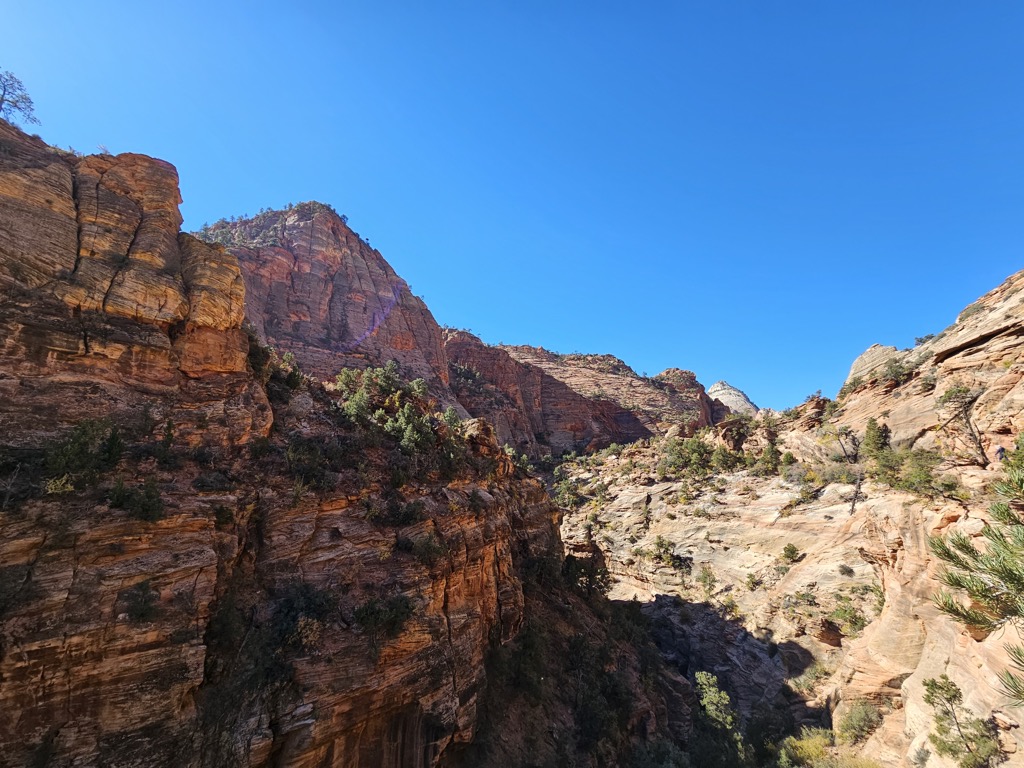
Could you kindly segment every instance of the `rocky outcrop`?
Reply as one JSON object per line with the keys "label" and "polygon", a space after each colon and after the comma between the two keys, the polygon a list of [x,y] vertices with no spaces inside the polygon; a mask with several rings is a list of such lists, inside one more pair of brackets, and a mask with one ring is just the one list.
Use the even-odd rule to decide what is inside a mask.
{"label": "rocky outcrop", "polygon": [[452,365],[451,385],[461,404],[473,415],[485,418],[495,426],[499,440],[532,457],[601,448],[613,442],[629,442],[649,436],[650,432],[638,415],[609,398],[589,397],[548,373],[541,367],[517,360],[505,348],[488,346],[467,331],[445,331],[445,349]]}
{"label": "rocky outcrop", "polygon": [[[674,425],[692,432],[713,422],[713,403],[691,372],[671,369],[653,378],[641,377],[620,360],[609,355],[562,355],[531,347],[489,347],[467,331],[446,331],[445,347],[452,366],[452,387],[464,407],[474,415],[484,417],[496,425],[500,439],[532,457],[598,449],[613,443],[627,443],[655,435]],[[730,412],[719,405],[721,417]]]}
{"label": "rocky outcrop", "polygon": [[[996,445],[1011,447],[1021,428],[1022,286],[1021,272],[964,311],[953,326],[909,351],[877,349],[854,366],[855,374],[837,403],[817,396],[783,414],[764,414],[727,446],[758,457],[774,442],[778,453],[791,452],[796,463],[779,474],[722,469],[716,478],[662,476],[669,442],[627,448],[617,456],[568,468],[582,506],[564,518],[562,535],[570,552],[598,546],[616,580],[612,597],[638,596],[658,623],[663,651],[684,670],[710,669],[722,678],[744,717],[752,721],[786,712],[798,724],[840,723],[855,702],[868,700],[883,716],[883,724],[858,750],[884,766],[907,766],[934,729],[933,710],[924,703],[924,680],[947,674],[963,689],[965,705],[980,717],[993,716],[1008,765],[1021,765],[1024,741],[997,677],[1010,663],[1004,647],[1018,633],[972,634],[937,610],[933,603],[940,567],[929,550],[927,538],[957,531],[981,542],[991,496],[987,490],[1002,476],[1001,467],[980,457],[969,434],[973,431],[991,460]],[[856,448],[869,417],[890,427],[895,450],[912,447],[938,452],[932,485],[911,492],[881,483]],[[929,763],[952,766],[934,753]],[[713,579],[699,582],[705,567]]]}
{"label": "rocky outcrop", "polygon": [[437,396],[448,402],[448,365],[439,328],[428,308],[380,255],[347,226],[345,220],[325,204],[303,203],[283,211],[267,211],[252,219],[219,222],[198,234],[205,238],[225,243],[241,266],[246,285],[246,316],[261,339],[283,353],[292,352],[303,370],[329,382],[344,367],[362,368],[395,359],[409,378],[425,378]]}
{"label": "rocky outcrop", "polygon": [[[861,431],[871,416],[890,427],[894,443],[904,447],[939,448],[966,461],[984,463],[981,452],[991,461],[998,446],[1009,448],[1024,425],[1024,364],[1021,354],[1024,336],[1021,320],[1024,314],[1024,272],[1017,273],[960,313],[956,323],[912,349],[900,351],[874,347],[863,355],[885,352],[884,365],[881,357],[861,374],[848,380],[840,397],[836,421]],[[969,416],[981,441],[980,451],[963,418],[955,418],[954,409],[942,397],[957,388],[970,400]]]}
{"label": "rocky outcrop", "polygon": [[230,254],[179,233],[177,174],[171,165],[139,155],[77,157],[52,148],[0,122],[0,422],[8,445],[30,444],[68,424],[113,414],[136,415],[149,407],[161,419],[170,415],[178,423],[179,439],[225,443],[243,441],[270,428],[266,398],[246,372],[247,338],[242,330],[243,286],[238,264]]}
{"label": "rocky outcrop", "polygon": [[674,425],[685,425],[691,430],[712,424],[712,403],[692,372],[675,369],[669,369],[652,378],[641,377],[620,360],[609,355],[558,354],[539,348],[524,346],[503,347],[517,361],[537,367],[574,391],[598,400],[607,400],[634,414],[637,420],[651,433],[657,434]]}
{"label": "rocky outcrop", "polygon": [[718,381],[707,390],[707,396],[713,400],[717,400],[728,409],[728,412],[753,416],[759,411],[758,407],[749,399],[745,393],[724,381]]}
{"label": "rocky outcrop", "polygon": [[[0,765],[255,766],[423,768],[455,764],[476,735],[489,657],[516,636],[527,618],[523,574],[560,572],[559,512],[540,483],[515,467],[484,420],[458,424],[435,413],[436,401],[412,387],[398,388],[379,404],[402,429],[379,419],[347,414],[335,393],[287,365],[278,365],[241,329],[245,312],[262,335],[295,355],[306,370],[326,379],[339,365],[380,366],[390,359],[430,381],[439,400],[446,396],[447,364],[436,325],[402,281],[331,212],[299,207],[276,219],[280,242],[228,249],[179,233],[177,175],[168,164],[138,155],[75,158],[0,123],[0,540]],[[643,698],[618,747],[664,732],[686,737],[687,699],[668,690]],[[633,680],[640,675],[636,651],[622,647]],[[578,599],[583,621],[602,621]],[[564,617],[566,639],[583,629]],[[529,742],[511,752],[524,760]]]}
{"label": "rocky outcrop", "polygon": [[880,373],[887,363],[900,357],[900,352],[896,347],[874,344],[858,356],[852,364],[845,383],[858,381],[874,373]]}

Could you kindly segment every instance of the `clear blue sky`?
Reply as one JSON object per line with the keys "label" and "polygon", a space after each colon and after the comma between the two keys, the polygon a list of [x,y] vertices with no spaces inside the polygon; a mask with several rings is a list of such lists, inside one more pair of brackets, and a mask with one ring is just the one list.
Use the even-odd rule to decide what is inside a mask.
{"label": "clear blue sky", "polygon": [[609,352],[650,375],[670,366],[693,369],[706,385],[724,377],[762,405],[788,407],[818,388],[834,395],[855,356],[873,342],[904,346],[951,323],[960,309],[1024,265],[1024,2],[861,1],[486,2],[76,2],[9,3],[0,66],[20,76],[35,99],[44,139],[81,150],[137,151],[167,159],[179,167],[187,229],[226,216],[313,198],[332,203],[427,301],[439,322],[472,329],[489,342],[530,343],[561,351]]}

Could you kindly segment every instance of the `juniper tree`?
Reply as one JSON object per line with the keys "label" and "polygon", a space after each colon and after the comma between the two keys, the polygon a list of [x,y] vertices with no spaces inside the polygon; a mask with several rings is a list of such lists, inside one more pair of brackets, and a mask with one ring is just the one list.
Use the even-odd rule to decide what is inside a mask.
{"label": "juniper tree", "polygon": [[962,439],[974,453],[974,462],[983,467],[988,464],[988,459],[982,442],[980,433],[974,423],[971,413],[974,405],[982,393],[981,390],[973,390],[963,385],[957,385],[948,389],[937,401],[938,406],[945,412],[948,417],[945,423],[941,425],[940,429],[944,430],[955,422],[963,431]]}

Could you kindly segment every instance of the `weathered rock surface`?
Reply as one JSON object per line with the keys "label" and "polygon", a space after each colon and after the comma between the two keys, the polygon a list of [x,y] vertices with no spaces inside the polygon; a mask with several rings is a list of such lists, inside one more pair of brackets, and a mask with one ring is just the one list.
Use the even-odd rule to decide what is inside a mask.
{"label": "weathered rock surface", "polygon": [[745,393],[724,381],[718,381],[706,390],[708,397],[721,403],[731,412],[754,416],[760,409],[749,399]]}
{"label": "weathered rock surface", "polygon": [[326,205],[305,202],[285,211],[269,211],[251,219],[221,222],[208,229],[204,236],[223,241],[239,261],[246,283],[246,316],[262,340],[282,352],[292,352],[304,371],[329,382],[343,367],[364,367],[394,359],[401,365],[409,378],[424,378],[441,399],[448,400],[448,365],[439,328],[428,308],[380,255],[347,226],[344,219]]}
{"label": "weathered rock surface", "polygon": [[948,391],[958,387],[978,396],[969,413],[978,431],[986,457],[991,461],[998,446],[1009,448],[1024,425],[1024,357],[1021,353],[1024,311],[1024,272],[1019,272],[961,312],[955,324],[911,350],[873,347],[861,357],[884,352],[886,361],[893,360],[898,376],[887,374],[881,357],[857,376],[847,379],[837,420],[860,431],[872,416],[890,428],[894,444],[908,447],[937,448],[960,456],[967,461],[983,461],[960,419],[951,420],[952,410],[939,402]]}
{"label": "weathered rock surface", "polygon": [[691,372],[671,369],[652,379],[641,377],[620,360],[609,355],[562,355],[531,347],[491,347],[466,331],[446,331],[445,347],[453,368],[452,386],[463,406],[474,415],[484,417],[496,425],[500,440],[533,457],[602,448],[612,443],[626,443],[646,438],[673,424],[691,431],[712,423],[713,403]]}
{"label": "weathered rock surface", "polygon": [[[761,416],[756,433],[723,442],[759,455],[773,439],[779,452],[790,451],[799,463],[780,478],[732,471],[695,484],[692,478],[660,480],[655,468],[664,449],[658,440],[578,465],[569,473],[579,481],[584,505],[563,519],[563,537],[570,552],[598,546],[616,580],[612,597],[638,597],[659,622],[663,650],[685,670],[710,669],[720,676],[746,719],[787,709],[797,723],[840,722],[854,701],[868,700],[881,709],[885,721],[859,751],[884,766],[907,766],[934,727],[933,712],[923,701],[923,681],[946,673],[963,689],[965,705],[978,715],[1006,720],[999,733],[1008,765],[1024,765],[1022,736],[996,676],[1009,665],[1004,645],[1015,640],[1015,631],[975,637],[936,609],[933,603],[940,568],[928,548],[928,537],[959,531],[978,539],[988,518],[989,486],[1002,475],[999,465],[982,461],[973,450],[967,428],[938,398],[956,386],[971,394],[966,414],[991,458],[997,444],[1010,448],[1022,425],[1021,369],[1024,347],[1023,274],[1017,274],[963,312],[955,325],[911,351],[877,350],[854,367],[861,380],[835,404],[816,396],[790,412]],[[938,450],[944,457],[936,472],[961,483],[960,497],[912,494],[863,478],[863,468],[846,460],[856,458],[856,441],[870,417],[891,428],[894,446]],[[705,565],[715,579],[709,590],[694,582]],[[849,620],[859,614],[867,621],[862,633]],[[783,557],[786,544],[795,546],[796,556]],[[929,764],[954,765],[933,754]]]}
{"label": "weathered rock surface", "polygon": [[596,399],[609,400],[635,415],[642,425],[654,435],[673,425],[685,425],[689,430],[712,424],[711,402],[703,388],[691,372],[677,369],[669,369],[652,378],[641,377],[620,360],[610,355],[558,354],[539,348],[524,346],[503,347],[512,357],[520,362],[538,367],[553,378],[562,382],[574,391]]}
{"label": "weathered rock surface", "polygon": [[[324,379],[343,365],[380,365],[393,358],[446,397],[447,361],[434,320],[393,271],[331,212],[295,209],[277,221],[281,244],[228,249],[179,233],[177,176],[169,164],[139,155],[74,158],[0,123],[0,610],[0,766],[315,766],[413,768],[454,764],[477,732],[479,701],[487,683],[485,656],[518,634],[527,614],[521,574],[533,563],[562,561],[557,510],[541,484],[514,467],[483,420],[463,424],[462,464],[408,476],[411,459],[394,436],[348,417],[317,382],[275,371],[266,390],[249,368],[250,342],[241,326],[246,312],[261,334]],[[686,733],[689,701],[665,695],[643,698],[624,738]],[[110,456],[83,475],[56,477],[54,456],[92,461]],[[98,420],[103,443],[61,444],[85,420]],[[423,421],[434,437],[454,428],[427,412]]]}
{"label": "weathered rock surface", "polygon": [[205,439],[226,443],[265,433],[270,423],[266,398],[246,372],[247,339],[241,328],[243,287],[237,263],[231,255],[179,233],[177,174],[169,164],[139,155],[76,157],[49,147],[0,122],[0,427],[9,445],[30,444],[64,425],[113,414],[128,417],[149,407],[162,419],[175,412],[181,439],[198,442],[197,424],[204,423]]}
{"label": "weathered rock surface", "polygon": [[548,373],[541,367],[517,360],[505,348],[488,346],[466,331],[445,331],[445,350],[453,366],[452,387],[463,406],[473,415],[483,417],[495,425],[500,440],[533,457],[570,451],[600,448],[614,442],[630,442],[651,434],[639,416],[612,399],[588,396]]}

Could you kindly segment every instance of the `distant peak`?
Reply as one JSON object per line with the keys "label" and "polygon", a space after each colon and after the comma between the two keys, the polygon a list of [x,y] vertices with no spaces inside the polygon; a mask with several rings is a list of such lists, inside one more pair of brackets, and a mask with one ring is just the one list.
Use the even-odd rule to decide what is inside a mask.
{"label": "distant peak", "polygon": [[759,409],[744,392],[724,381],[720,380],[708,388],[707,392],[708,396],[719,401],[735,413],[754,415]]}

